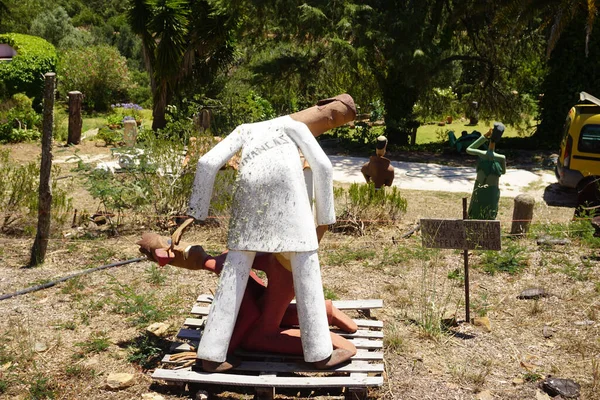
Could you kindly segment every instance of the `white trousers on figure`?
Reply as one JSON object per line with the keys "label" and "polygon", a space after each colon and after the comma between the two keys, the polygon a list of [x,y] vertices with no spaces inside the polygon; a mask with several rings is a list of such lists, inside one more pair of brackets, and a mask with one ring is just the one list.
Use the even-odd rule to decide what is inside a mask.
{"label": "white trousers on figure", "polygon": [[225,361],[229,345],[249,276],[256,252],[243,251],[230,251],[227,255],[220,277],[219,284],[209,312],[206,324],[198,347],[197,358],[210,361],[221,362]]}
{"label": "white trousers on figure", "polygon": [[[218,288],[208,316],[205,328],[199,344],[197,358],[217,362],[225,362],[230,341],[255,255],[252,251],[229,251],[222,270]],[[294,252],[286,253],[291,263],[304,356],[305,362],[315,362],[323,360],[330,356],[333,350],[327,318],[318,257],[316,250],[309,252]]]}
{"label": "white trousers on figure", "polygon": [[319,261],[316,250],[309,252],[301,252],[287,253],[290,257],[294,284],[304,357],[305,362],[317,362],[325,359],[332,354],[333,349],[327,317]]}

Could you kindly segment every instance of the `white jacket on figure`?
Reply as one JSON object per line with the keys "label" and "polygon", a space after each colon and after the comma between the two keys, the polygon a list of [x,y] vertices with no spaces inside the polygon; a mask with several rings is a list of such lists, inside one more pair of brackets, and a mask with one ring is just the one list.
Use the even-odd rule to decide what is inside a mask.
{"label": "white jacket on figure", "polygon": [[305,184],[301,160],[298,151],[299,147],[313,172],[317,225],[327,225],[335,222],[333,187],[333,171],[331,163],[306,125],[286,116],[267,121],[241,125],[199,160],[189,207],[189,215],[203,221],[207,216],[217,171],[241,148],[242,153],[232,208],[228,239],[228,249],[235,250],[275,253],[313,251],[319,247],[314,227],[314,220]]}

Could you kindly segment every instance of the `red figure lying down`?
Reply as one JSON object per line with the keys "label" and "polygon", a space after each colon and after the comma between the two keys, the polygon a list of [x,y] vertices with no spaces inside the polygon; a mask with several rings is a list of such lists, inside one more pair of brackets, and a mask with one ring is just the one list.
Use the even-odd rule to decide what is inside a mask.
{"label": "red figure lying down", "polygon": [[[244,295],[230,344],[228,353],[232,355],[238,347],[250,351],[259,351],[298,355],[303,355],[299,329],[291,327],[299,325],[295,305],[290,303],[294,297],[292,272],[281,264],[287,263],[282,258],[270,253],[258,253],[251,268],[266,272],[268,285],[252,270]],[[142,252],[161,265],[167,264],[192,270],[204,269],[220,274],[227,252],[215,257],[208,255],[201,246],[181,243],[168,252],[169,238],[153,233],[144,233],[141,240],[137,242]],[[346,361],[356,354],[356,348],[351,342],[335,333],[331,333],[334,350],[332,356],[316,368],[329,368]],[[349,333],[355,333],[358,327],[346,314],[334,307],[330,300],[326,300],[327,317],[329,324]],[[324,231],[318,233],[320,239]]]}

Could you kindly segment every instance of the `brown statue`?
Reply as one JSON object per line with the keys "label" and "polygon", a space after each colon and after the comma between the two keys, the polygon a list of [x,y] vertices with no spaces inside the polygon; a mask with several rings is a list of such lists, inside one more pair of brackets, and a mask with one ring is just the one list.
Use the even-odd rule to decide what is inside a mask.
{"label": "brown statue", "polygon": [[380,189],[383,186],[391,186],[394,178],[394,170],[390,160],[384,157],[388,140],[385,136],[380,136],[377,138],[376,151],[376,156],[371,156],[369,162],[368,162],[362,166],[361,171],[367,183],[373,182],[376,189]]}

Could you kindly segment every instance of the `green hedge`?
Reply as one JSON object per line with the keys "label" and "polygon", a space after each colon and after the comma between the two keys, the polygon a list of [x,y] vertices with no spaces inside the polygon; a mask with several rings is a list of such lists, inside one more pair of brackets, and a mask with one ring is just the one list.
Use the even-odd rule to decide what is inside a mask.
{"label": "green hedge", "polygon": [[0,43],[9,45],[15,49],[17,53],[11,61],[0,61],[0,81],[3,87],[0,87],[0,99],[9,97],[17,93],[24,93],[29,97],[34,99],[34,107],[41,108],[41,104],[43,95],[44,79],[44,74],[50,72],[55,72],[57,63],[57,54],[54,46],[42,38],[21,34],[10,33],[8,34],[0,34]]}

